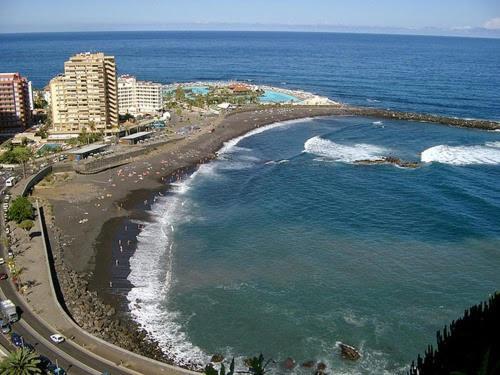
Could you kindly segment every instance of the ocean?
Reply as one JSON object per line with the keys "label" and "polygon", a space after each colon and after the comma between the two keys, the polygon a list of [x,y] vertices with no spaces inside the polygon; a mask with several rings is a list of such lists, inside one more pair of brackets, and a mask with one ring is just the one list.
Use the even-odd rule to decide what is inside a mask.
{"label": "ocean", "polygon": [[91,32],[75,33],[0,34],[0,71],[18,71],[32,80],[35,87],[42,88],[56,75],[63,72],[63,64],[72,54],[84,51],[101,51],[115,56],[119,74],[132,74],[141,79],[157,81],[166,83],[203,80],[247,80],[252,82],[301,89],[353,104],[464,117],[500,119],[500,40],[444,37],[323,33],[247,32]]}
{"label": "ocean", "polygon": [[[435,340],[435,332],[461,315],[464,309],[487,298],[500,286],[500,133],[449,127],[433,124],[336,116],[274,124],[227,143],[216,160],[202,166],[192,175],[174,184],[167,195],[158,197],[151,209],[152,220],[143,223],[128,279],[133,285],[127,296],[132,315],[181,362],[192,359],[205,363],[215,352],[240,359],[261,353],[275,360],[273,373],[280,373],[280,362],[291,356],[299,363],[310,360],[323,361],[334,374],[399,374]],[[107,52],[116,56],[119,72],[161,82],[236,79],[315,92],[346,103],[474,118],[500,119],[500,40],[482,39],[341,34],[209,32],[98,33],[0,35],[0,71],[20,71],[40,87],[61,70],[64,62],[72,53],[86,50]],[[390,165],[358,165],[356,161],[390,155],[423,163],[419,169],[405,169]],[[337,342],[360,347],[362,360],[352,363],[341,359]],[[311,373],[298,365],[294,373]]]}

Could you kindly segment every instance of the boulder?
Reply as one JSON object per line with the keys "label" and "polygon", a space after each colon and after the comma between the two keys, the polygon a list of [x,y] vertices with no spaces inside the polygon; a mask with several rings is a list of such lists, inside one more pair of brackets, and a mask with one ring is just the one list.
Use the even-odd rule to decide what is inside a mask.
{"label": "boulder", "polygon": [[325,375],[325,372],[327,367],[325,363],[319,362],[316,369],[315,375]]}
{"label": "boulder", "polygon": [[290,357],[288,357],[283,363],[283,367],[287,370],[291,370],[296,367],[296,363],[294,359]]}
{"label": "boulder", "polygon": [[302,364],[301,366],[305,368],[310,368],[314,367],[315,363],[313,360],[309,360],[311,361],[307,361],[303,363]]}
{"label": "boulder", "polygon": [[219,363],[223,362],[224,358],[224,356],[222,354],[218,353],[219,354],[214,354],[211,358],[211,362],[215,363]]}
{"label": "boulder", "polygon": [[359,359],[361,356],[360,352],[355,348],[352,346],[346,344],[340,343],[339,346],[341,350],[342,356],[343,358],[354,361]]}

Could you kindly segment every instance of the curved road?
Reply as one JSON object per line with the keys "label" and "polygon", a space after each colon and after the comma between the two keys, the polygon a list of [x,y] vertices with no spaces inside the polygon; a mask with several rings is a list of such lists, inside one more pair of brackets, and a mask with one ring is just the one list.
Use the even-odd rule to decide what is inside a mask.
{"label": "curved road", "polygon": [[[17,333],[23,336],[24,340],[34,346],[38,353],[47,357],[54,363],[58,363],[60,367],[64,368],[68,374],[101,374],[107,371],[111,375],[128,375],[137,373],[131,370],[121,368],[114,364],[89,352],[83,348],[73,343],[68,338],[64,343],[56,344],[50,340],[49,336],[55,332],[44,322],[36,316],[18,294],[12,282],[9,280],[0,281],[0,286],[1,290],[0,295],[1,299],[10,299],[21,311],[20,320],[12,325],[12,331]],[[14,350],[14,346],[11,344],[9,335],[0,335],[0,343],[9,350]],[[7,250],[0,243],[0,255],[6,259],[7,255]],[[0,223],[1,232],[5,233],[4,216],[2,211]],[[0,193],[0,197],[5,196]],[[5,266],[0,266],[0,268],[5,268]]]}

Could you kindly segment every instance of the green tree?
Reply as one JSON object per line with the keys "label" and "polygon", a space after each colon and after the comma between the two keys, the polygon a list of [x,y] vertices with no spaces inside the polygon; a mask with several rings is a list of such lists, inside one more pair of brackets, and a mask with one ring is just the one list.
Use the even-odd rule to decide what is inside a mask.
{"label": "green tree", "polygon": [[235,371],[235,367],[234,358],[233,358],[230,365],[229,372],[226,373],[225,368],[225,364],[221,363],[220,371],[218,373],[216,369],[215,369],[211,363],[206,366],[204,371],[205,375],[234,375]]}
{"label": "green tree", "polygon": [[184,101],[186,96],[185,93],[184,89],[180,86],[178,86],[175,91],[175,99],[178,101]]}
{"label": "green tree", "polygon": [[25,170],[26,164],[31,158],[33,156],[32,151],[28,148],[24,146],[16,146],[7,151],[0,156],[0,163],[19,164],[23,165],[23,175],[25,176],[26,172]]}
{"label": "green tree", "polygon": [[38,109],[42,109],[48,106],[48,102],[44,99],[43,95],[36,95],[35,97],[34,104],[34,108]]}
{"label": "green tree", "polygon": [[247,358],[245,361],[246,366],[248,367],[248,371],[244,372],[244,373],[248,374],[257,375],[263,375],[267,373],[268,371],[267,369],[268,365],[273,361],[270,359],[265,362],[264,356],[260,353],[259,357]]}
{"label": "green tree", "polygon": [[23,177],[26,177],[26,163],[31,159],[33,155],[31,150],[26,147],[15,147],[12,151],[14,154],[15,159],[17,160],[19,164],[22,164],[23,170]]}
{"label": "green tree", "polygon": [[26,220],[34,220],[34,214],[35,210],[33,206],[29,200],[25,197],[20,196],[13,200],[12,203],[7,212],[7,219],[10,221],[15,221],[16,223],[20,223]]}
{"label": "green tree", "polygon": [[41,370],[37,367],[40,362],[39,357],[37,353],[27,349],[23,348],[10,353],[0,364],[0,375],[24,375],[41,374]]}

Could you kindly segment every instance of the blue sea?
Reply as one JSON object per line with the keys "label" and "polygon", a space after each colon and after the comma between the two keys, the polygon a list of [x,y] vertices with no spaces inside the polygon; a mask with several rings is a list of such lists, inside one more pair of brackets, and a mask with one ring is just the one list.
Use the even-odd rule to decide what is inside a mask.
{"label": "blue sea", "polygon": [[63,72],[63,63],[73,54],[84,51],[101,51],[115,56],[119,74],[132,74],[142,79],[167,83],[204,80],[243,80],[309,91],[348,103],[464,117],[500,119],[500,40],[444,37],[327,33],[243,32],[93,32],[78,33],[0,34],[0,71],[19,71],[33,81],[34,86],[40,88],[46,85],[52,77]]}
{"label": "blue sea", "polygon": [[[435,340],[435,332],[463,314],[464,309],[483,300],[500,287],[500,133],[456,128],[435,124],[336,116],[274,124],[228,142],[214,161],[200,167],[194,174],[172,185],[169,193],[158,197],[151,209],[152,221],[143,222],[128,278],[134,286],[127,295],[132,315],[182,363],[190,359],[206,362],[214,352],[241,359],[261,352],[276,361],[272,373],[282,373],[280,362],[291,356],[298,362],[323,361],[334,374],[399,374]],[[457,38],[340,34],[212,32],[128,32],[108,33],[0,35],[0,71],[21,71],[40,88],[62,69],[63,63],[72,53],[86,50],[107,52],[116,56],[119,72],[166,83],[186,81],[235,79],[310,91],[352,104],[475,118],[500,119],[500,40]],[[355,162],[389,155],[423,163],[419,169],[405,169],[390,165],[360,165]],[[338,342],[357,346],[363,357],[355,363],[341,359]],[[293,372],[310,375],[311,370],[298,367]]]}

